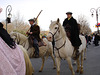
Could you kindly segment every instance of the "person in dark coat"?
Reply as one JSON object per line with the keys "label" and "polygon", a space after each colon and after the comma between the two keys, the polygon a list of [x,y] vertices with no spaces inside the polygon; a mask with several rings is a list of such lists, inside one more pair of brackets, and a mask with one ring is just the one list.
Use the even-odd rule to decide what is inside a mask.
{"label": "person in dark coat", "polygon": [[88,35],[86,33],[85,37],[88,44]]}
{"label": "person in dark coat", "polygon": [[89,34],[88,39],[88,44],[91,45],[91,36]]}
{"label": "person in dark coat", "polygon": [[95,44],[95,46],[99,46],[99,37],[97,33],[95,36],[94,42]]}
{"label": "person in dark coat", "polygon": [[35,48],[35,52],[34,53],[36,54],[34,54],[37,59],[39,56],[39,47],[38,42],[40,42],[41,41],[40,36],[40,28],[37,24],[36,26],[34,19],[30,19],[29,22],[31,26],[30,28],[30,32],[26,33],[29,35],[30,35],[31,39],[32,37],[33,47]]}
{"label": "person in dark coat", "polygon": [[65,19],[63,23],[63,27],[64,27],[67,35],[71,42],[74,47],[75,57],[73,58],[77,59],[79,56],[79,51],[78,51],[80,44],[81,46],[81,41],[79,37],[79,32],[80,34],[79,28],[77,22],[72,16],[72,12],[67,12],[66,15],[67,13],[67,18]]}
{"label": "person in dark coat", "polygon": [[85,37],[86,39],[86,44],[87,42],[86,46],[88,49],[88,35],[86,33]]}

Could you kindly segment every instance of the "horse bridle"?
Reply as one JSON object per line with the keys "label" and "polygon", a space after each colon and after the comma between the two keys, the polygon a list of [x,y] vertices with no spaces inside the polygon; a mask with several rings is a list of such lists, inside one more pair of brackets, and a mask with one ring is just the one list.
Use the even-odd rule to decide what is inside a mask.
{"label": "horse bridle", "polygon": [[[20,44],[20,45],[23,45],[23,47],[25,47],[25,44],[24,43],[26,42],[27,40],[26,40],[20,44],[20,40],[18,40],[18,38],[20,38],[20,35],[17,33],[16,39],[17,38],[17,44],[19,45]],[[27,50],[29,49],[29,47],[26,49]],[[24,45],[23,44],[24,44]]]}
{"label": "horse bridle", "polygon": [[[56,40],[56,41],[54,39],[54,37],[59,30],[59,26],[54,34],[52,32],[48,32],[52,35],[54,42],[55,42],[59,41],[59,40],[63,38],[61,36],[61,38]],[[59,57],[62,59],[60,55],[59,51],[64,45],[65,47],[66,42],[66,40],[62,46],[58,48],[54,46],[55,49],[58,50]]]}
{"label": "horse bridle", "polygon": [[17,43],[19,46],[20,40],[17,38],[19,37],[20,38],[19,34],[17,33],[16,37],[17,39]]}
{"label": "horse bridle", "polygon": [[53,40],[54,38],[54,37],[58,31],[59,30],[59,26],[54,34],[51,32],[48,33],[52,34]]}

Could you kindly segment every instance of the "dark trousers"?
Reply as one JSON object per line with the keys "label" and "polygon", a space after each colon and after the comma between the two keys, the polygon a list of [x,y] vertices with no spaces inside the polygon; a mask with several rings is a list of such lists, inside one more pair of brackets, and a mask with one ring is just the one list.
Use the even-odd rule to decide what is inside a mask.
{"label": "dark trousers", "polygon": [[34,38],[33,41],[33,46],[35,49],[35,54],[38,55],[39,55],[39,51],[38,40]]}
{"label": "dark trousers", "polygon": [[97,40],[95,40],[95,46],[98,46],[99,45],[99,41]]}

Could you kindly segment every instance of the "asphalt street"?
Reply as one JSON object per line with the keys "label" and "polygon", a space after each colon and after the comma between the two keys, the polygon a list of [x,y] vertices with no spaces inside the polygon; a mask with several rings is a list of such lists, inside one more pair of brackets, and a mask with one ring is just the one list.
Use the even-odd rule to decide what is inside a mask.
{"label": "asphalt street", "polygon": [[[93,45],[89,45],[87,49],[87,58],[84,62],[84,67],[83,65],[84,69],[84,73],[82,75],[100,75],[100,46],[95,46],[92,44]],[[53,69],[53,62],[50,56],[48,59],[48,60],[45,61],[45,63],[44,67],[43,72],[39,72],[40,66],[41,68],[42,60],[40,58],[36,59],[31,59],[32,64],[35,71],[34,75],[56,75],[56,69]],[[71,75],[71,71],[70,71],[66,60],[62,60],[61,63],[61,68],[60,75]],[[75,72],[76,70],[76,65],[73,65]],[[82,74],[77,73],[74,75],[80,75]]]}

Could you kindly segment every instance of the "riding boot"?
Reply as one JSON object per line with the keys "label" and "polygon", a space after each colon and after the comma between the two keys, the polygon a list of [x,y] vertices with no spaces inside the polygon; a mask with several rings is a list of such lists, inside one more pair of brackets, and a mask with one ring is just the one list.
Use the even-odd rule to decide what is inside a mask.
{"label": "riding boot", "polygon": [[32,57],[35,58],[39,58],[39,54],[35,53],[37,52],[35,51]]}
{"label": "riding boot", "polygon": [[80,54],[78,49],[80,48],[78,47],[74,47],[74,50],[72,58],[75,60],[77,60],[78,59]]}

